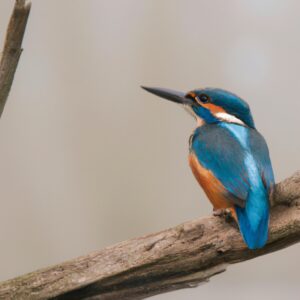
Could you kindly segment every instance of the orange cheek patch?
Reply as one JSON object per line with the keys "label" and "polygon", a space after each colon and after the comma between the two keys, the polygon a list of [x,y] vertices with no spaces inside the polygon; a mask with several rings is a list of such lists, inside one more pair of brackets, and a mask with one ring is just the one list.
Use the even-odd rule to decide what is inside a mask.
{"label": "orange cheek patch", "polygon": [[211,171],[208,170],[201,166],[198,160],[194,154],[189,154],[189,163],[193,173],[196,179],[203,189],[215,209],[220,209],[231,208],[232,205],[225,196],[226,195],[226,191],[224,187],[220,181],[213,175]]}
{"label": "orange cheek patch", "polygon": [[213,113],[215,114],[218,113],[223,112],[227,112],[224,109],[219,106],[216,105],[211,103],[206,103],[208,104],[200,104],[204,107],[208,109]]}

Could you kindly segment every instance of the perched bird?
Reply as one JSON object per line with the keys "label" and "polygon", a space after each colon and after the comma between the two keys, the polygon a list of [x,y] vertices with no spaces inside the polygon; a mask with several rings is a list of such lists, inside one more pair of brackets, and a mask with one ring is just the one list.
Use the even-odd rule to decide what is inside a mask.
{"label": "perched bird", "polygon": [[211,88],[197,89],[187,93],[178,92],[167,89],[142,87],[147,91],[161,97],[183,105],[196,119],[197,126],[190,138],[189,145],[189,161],[192,172],[210,200],[215,212],[229,211],[238,224],[242,236],[249,249],[261,248],[266,244],[268,237],[269,214],[270,208],[269,197],[274,185],[274,177],[267,145],[262,135],[256,130],[253,118],[248,104],[237,95],[221,89]]}

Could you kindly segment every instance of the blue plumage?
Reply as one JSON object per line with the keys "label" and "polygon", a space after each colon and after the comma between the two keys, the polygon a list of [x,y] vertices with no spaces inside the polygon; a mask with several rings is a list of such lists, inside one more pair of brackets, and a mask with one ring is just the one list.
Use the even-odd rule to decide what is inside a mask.
{"label": "blue plumage", "polygon": [[218,118],[215,117],[209,109],[202,106],[197,106],[193,107],[193,110],[197,116],[201,117],[203,120],[207,120],[205,121],[210,124],[219,122]]}

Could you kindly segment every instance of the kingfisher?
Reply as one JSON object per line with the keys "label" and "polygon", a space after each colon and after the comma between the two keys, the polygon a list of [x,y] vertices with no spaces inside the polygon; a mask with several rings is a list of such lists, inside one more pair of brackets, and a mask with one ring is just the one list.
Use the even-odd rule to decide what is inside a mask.
{"label": "kingfisher", "polygon": [[186,93],[163,88],[141,87],[147,91],[158,96],[182,105],[196,120],[197,126],[189,140],[189,164],[196,179],[213,205],[213,209],[216,215],[228,212],[237,223],[244,241],[249,249],[258,249],[264,247],[268,239],[268,233],[270,209],[270,197],[274,184],[274,176],[268,148],[265,139],[256,129],[249,105],[242,99],[236,95],[223,89],[213,88],[196,89]]}

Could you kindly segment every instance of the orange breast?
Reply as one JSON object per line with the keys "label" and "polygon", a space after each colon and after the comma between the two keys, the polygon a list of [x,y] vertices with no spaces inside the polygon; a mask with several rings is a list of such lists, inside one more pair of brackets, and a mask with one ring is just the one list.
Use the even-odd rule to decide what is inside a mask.
{"label": "orange breast", "polygon": [[232,203],[226,198],[226,191],[224,187],[220,181],[215,177],[211,171],[206,169],[202,166],[200,164],[197,158],[194,154],[189,154],[189,163],[193,173],[198,182],[202,187],[213,206],[215,210],[229,208],[233,207]]}

